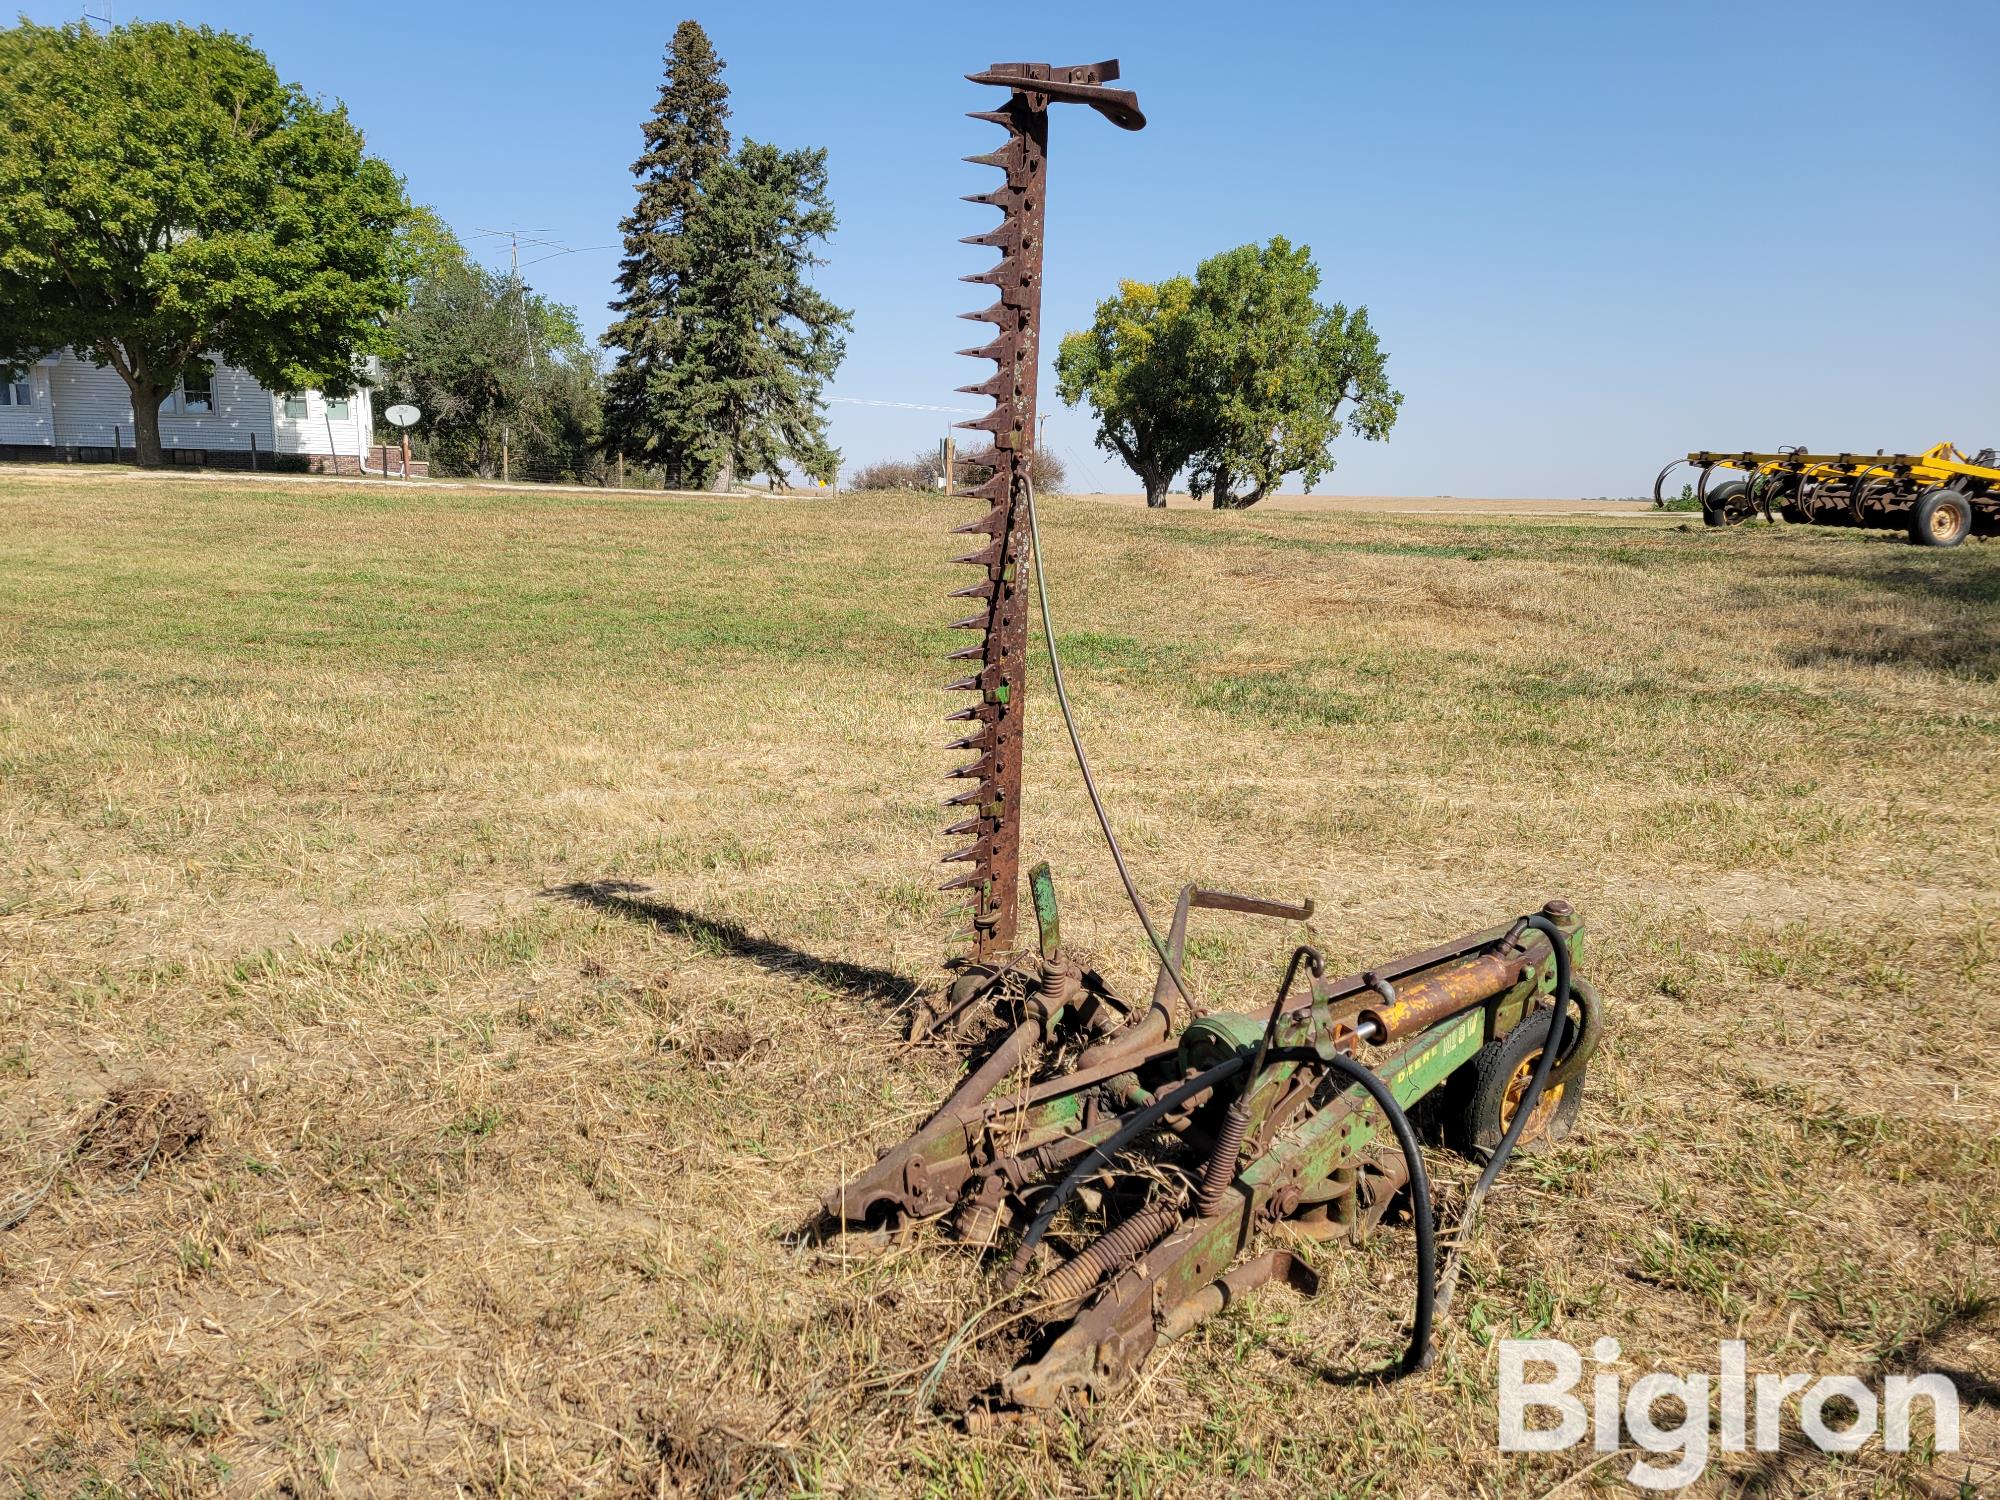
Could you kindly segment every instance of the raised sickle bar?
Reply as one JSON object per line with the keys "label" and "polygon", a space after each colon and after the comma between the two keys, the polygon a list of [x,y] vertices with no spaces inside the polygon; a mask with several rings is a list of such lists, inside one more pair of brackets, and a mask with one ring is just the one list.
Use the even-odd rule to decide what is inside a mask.
{"label": "raised sickle bar", "polygon": [[959,390],[994,398],[993,412],[960,425],[989,433],[992,450],[973,457],[993,469],[990,477],[967,493],[988,503],[987,513],[955,531],[984,539],[957,561],[980,569],[980,577],[951,597],[973,602],[974,612],[955,622],[954,628],[981,631],[979,643],[952,653],[951,660],[977,666],[950,689],[977,695],[970,705],[948,716],[967,730],[947,748],[972,752],[972,759],[949,775],[971,783],[944,804],[962,814],[946,831],[957,843],[945,863],[969,865],[943,888],[967,890],[972,898],[972,959],[981,965],[999,962],[1014,948],[1018,917],[1022,718],[1027,638],[1026,521],[1022,490],[1030,475],[1035,428],[1049,104],[1057,102],[1087,104],[1123,128],[1137,130],[1145,123],[1133,93],[1100,86],[1118,77],[1118,63],[1111,61],[1062,69],[1041,63],[996,63],[970,80],[1012,90],[1005,107],[971,116],[1005,126],[1009,139],[1000,149],[968,160],[1002,169],[1006,180],[993,191],[969,198],[1002,210],[1000,226],[963,242],[994,247],[1003,258],[989,270],[962,279],[995,287],[996,303],[964,317],[996,325],[992,342],[960,352],[998,365],[992,378]]}
{"label": "raised sickle bar", "polygon": [[[995,411],[972,426],[993,434],[985,518],[963,529],[988,540],[964,561],[983,573],[961,596],[980,599],[981,643],[956,655],[979,666],[958,688],[980,694],[957,718],[976,726],[960,744],[979,756],[957,774],[978,784],[952,801],[973,811],[951,831],[975,840],[951,857],[973,867],[952,886],[973,889],[975,950],[939,1007],[924,1006],[911,1032],[971,1042],[979,1058],[937,1111],[866,1170],[824,1193],[818,1234],[860,1228],[876,1244],[920,1238],[924,1220],[1002,1262],[993,1300],[953,1337],[953,1348],[1034,1321],[1033,1352],[965,1416],[969,1427],[992,1425],[1110,1394],[1132,1378],[1153,1351],[1272,1279],[1311,1295],[1317,1277],[1272,1237],[1358,1241],[1405,1203],[1417,1275],[1398,1373],[1427,1369],[1481,1200],[1522,1141],[1561,1138],[1575,1115],[1604,1020],[1597,994],[1577,973],[1584,926],[1566,901],[1344,977],[1330,977],[1311,925],[1314,905],[1184,885],[1164,935],[1156,927],[1100,797],[1065,685],[1028,462],[1032,458],[1047,105],[1083,102],[1130,129],[1144,122],[1131,95],[1101,87],[1116,65],[1064,70],[1010,63],[973,78],[1012,91],[1006,109],[979,115],[1009,128],[1008,145],[983,160],[1007,172],[1003,188],[978,199],[1003,209],[1003,225],[976,241],[1002,250],[1002,264],[978,278],[998,288],[995,343],[974,353],[1001,366],[977,391],[995,398]],[[1029,873],[1038,935],[1034,952],[1015,952],[1027,589],[1038,603],[1054,697],[1105,846],[1159,968],[1149,1006],[1133,1006],[1067,945],[1049,864]],[[1292,948],[1274,995],[1211,1011],[1184,971],[1195,914],[1230,914],[1286,924]],[[1460,1212],[1443,1270],[1426,1157],[1410,1112],[1423,1101],[1446,1138],[1486,1164]]]}

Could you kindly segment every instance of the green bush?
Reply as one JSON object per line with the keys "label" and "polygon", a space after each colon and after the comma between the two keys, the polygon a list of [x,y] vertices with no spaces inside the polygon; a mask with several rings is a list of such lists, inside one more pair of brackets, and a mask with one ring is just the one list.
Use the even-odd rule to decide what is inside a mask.
{"label": "green bush", "polygon": [[[844,487],[851,491],[928,491],[937,489],[942,475],[941,455],[934,449],[922,451],[908,460],[883,460],[867,465],[848,478]],[[1031,457],[1031,475],[1036,491],[1041,494],[1061,494],[1067,482],[1066,466],[1053,452],[1038,448]],[[953,479],[960,492],[991,477],[991,448],[958,458]]]}
{"label": "green bush", "polygon": [[863,467],[847,480],[845,488],[856,491],[927,491],[936,489],[941,469],[935,456],[920,456],[909,460],[881,460]]}

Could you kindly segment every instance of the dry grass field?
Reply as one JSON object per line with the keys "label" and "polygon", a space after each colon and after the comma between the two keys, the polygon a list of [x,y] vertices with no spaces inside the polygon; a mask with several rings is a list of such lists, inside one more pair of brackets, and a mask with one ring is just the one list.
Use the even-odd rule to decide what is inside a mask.
{"label": "dry grass field", "polygon": [[[885,1255],[795,1239],[820,1189],[908,1130],[954,1075],[950,1057],[898,1041],[914,991],[937,982],[955,924],[940,879],[948,521],[972,507],[934,499],[704,500],[99,479],[0,473],[0,1224],[0,1431],[0,1493],[25,1496],[727,1494],[1529,1496],[1624,1493],[1629,1455],[1495,1451],[1497,1338],[1621,1339],[1624,1372],[1715,1369],[1717,1339],[1746,1339],[1753,1370],[1950,1371],[1966,1399],[1961,1453],[1823,1457],[1791,1430],[1783,1452],[1720,1458],[1692,1494],[1965,1496],[2000,1483],[2000,547],[1926,554],[1887,534],[1754,529],[1713,536],[1677,517],[1166,513],[1048,501],[1051,577],[1077,705],[1147,895],[1162,904],[1182,879],[1317,901],[1329,960],[1358,967],[1568,895],[1591,923],[1587,968],[1613,1009],[1577,1136],[1514,1169],[1490,1204],[1433,1371],[1389,1386],[1343,1380],[1397,1347],[1410,1295],[1406,1228],[1357,1251],[1321,1251],[1318,1299],[1270,1287],[1160,1355],[1137,1386],[1078,1421],[969,1437],[952,1423],[1002,1355],[952,1338],[999,1293],[964,1253],[925,1233]],[[1148,972],[1050,713],[1032,729],[1027,846],[1054,861],[1069,932],[1128,988]],[[1212,921],[1190,967],[1206,994],[1265,1003],[1295,932]],[[1471,1173],[1436,1157],[1447,1199]]]}

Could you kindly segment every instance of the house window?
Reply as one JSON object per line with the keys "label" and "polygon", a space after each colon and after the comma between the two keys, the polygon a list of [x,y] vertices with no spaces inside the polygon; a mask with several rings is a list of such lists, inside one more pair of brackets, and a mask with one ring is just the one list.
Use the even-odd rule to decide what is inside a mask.
{"label": "house window", "polygon": [[181,390],[181,410],[188,414],[204,414],[213,412],[212,372],[185,376]]}
{"label": "house window", "polygon": [[325,402],[327,415],[330,420],[344,421],[349,418],[349,399],[345,397],[328,397]]}
{"label": "house window", "polygon": [[283,396],[283,414],[287,419],[301,420],[307,417],[308,413],[307,397],[302,393],[291,393]]}
{"label": "house window", "polygon": [[26,381],[0,383],[0,406],[28,406],[32,404],[32,389]]}

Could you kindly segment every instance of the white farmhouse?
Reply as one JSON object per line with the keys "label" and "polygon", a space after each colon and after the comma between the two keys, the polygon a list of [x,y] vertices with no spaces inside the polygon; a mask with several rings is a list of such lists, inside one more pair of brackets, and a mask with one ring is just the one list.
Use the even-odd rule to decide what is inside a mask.
{"label": "white farmhouse", "polygon": [[[217,361],[207,381],[182,383],[162,404],[159,418],[164,462],[262,468],[307,468],[323,472],[381,472],[382,449],[370,449],[374,425],[371,391],[364,387],[348,397],[327,397],[316,391],[292,394],[269,392],[244,371]],[[67,349],[42,359],[16,380],[0,384],[0,459],[111,461],[133,453],[134,437],[130,393],[118,374]]]}

